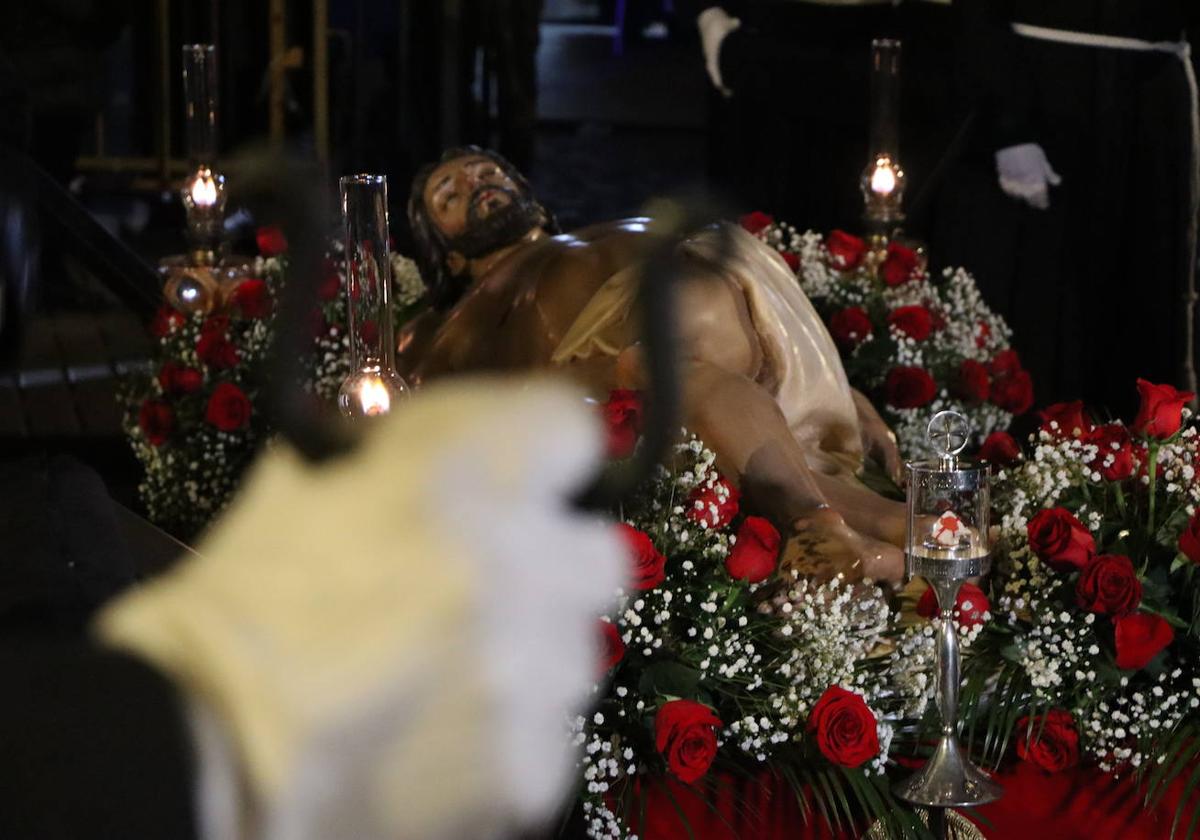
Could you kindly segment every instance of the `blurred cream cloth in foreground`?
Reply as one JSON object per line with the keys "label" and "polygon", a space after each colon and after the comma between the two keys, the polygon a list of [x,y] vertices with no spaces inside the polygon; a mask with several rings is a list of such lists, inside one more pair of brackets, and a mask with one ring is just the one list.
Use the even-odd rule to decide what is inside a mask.
{"label": "blurred cream cloth in foreground", "polygon": [[302,840],[487,837],[549,817],[569,786],[574,762],[566,733],[567,713],[581,708],[597,673],[597,618],[624,579],[625,555],[608,522],[573,510],[567,502],[602,462],[599,423],[578,394],[543,380],[480,379],[429,388],[381,422],[351,455],[316,469],[284,446],[261,458],[235,504],[200,545],[200,557],[107,608],[95,628],[103,641],[141,655],[173,678],[189,698],[200,761],[199,808],[206,837]]}

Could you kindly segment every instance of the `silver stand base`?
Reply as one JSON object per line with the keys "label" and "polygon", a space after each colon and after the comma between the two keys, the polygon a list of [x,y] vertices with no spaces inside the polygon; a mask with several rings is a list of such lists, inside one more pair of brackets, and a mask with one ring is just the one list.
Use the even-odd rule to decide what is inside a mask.
{"label": "silver stand base", "polygon": [[1002,787],[969,762],[955,738],[943,735],[934,754],[921,770],[909,778],[895,785],[893,791],[897,797],[913,804],[935,807],[968,807],[984,804],[999,799],[1003,793]]}

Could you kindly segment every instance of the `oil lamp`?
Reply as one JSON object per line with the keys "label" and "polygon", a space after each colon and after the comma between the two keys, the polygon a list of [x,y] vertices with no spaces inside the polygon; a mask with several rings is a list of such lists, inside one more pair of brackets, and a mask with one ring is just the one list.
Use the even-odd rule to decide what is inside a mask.
{"label": "oil lamp", "polygon": [[179,192],[186,216],[187,254],[164,257],[158,268],[164,280],[163,295],[168,305],[185,314],[207,314],[221,307],[250,271],[248,260],[223,256],[224,221],[227,198],[225,177],[216,169],[217,140],[217,67],[215,46],[207,44],[189,44],[182,47],[182,57],[187,153],[190,170]]}
{"label": "oil lamp", "polygon": [[340,181],[347,279],[348,324],[351,356],[351,372],[340,388],[338,402],[341,412],[354,420],[387,414],[398,400],[410,394],[408,386],[395,370],[391,307],[391,270],[388,246],[387,189],[386,176],[365,174],[342,177]]}
{"label": "oil lamp", "polygon": [[870,235],[877,245],[884,243],[896,225],[904,219],[902,204],[906,176],[898,159],[898,142],[901,42],[893,39],[877,39],[872,42],[871,63],[869,159],[860,180],[865,207],[864,217]]}
{"label": "oil lamp", "polygon": [[215,46],[208,44],[188,44],[182,49],[186,131],[189,174],[180,191],[185,209],[192,262],[196,265],[215,265],[219,260],[222,242],[226,199],[224,176],[215,170],[217,122],[217,70]]}
{"label": "oil lamp", "polygon": [[935,459],[907,464],[907,503],[906,574],[924,577],[936,594],[940,615],[938,646],[937,704],[942,724],[941,737],[930,760],[918,772],[895,787],[897,797],[918,805],[942,808],[975,806],[996,800],[1002,795],[1002,788],[968,760],[957,739],[957,714],[960,683],[960,661],[954,610],[960,588],[967,579],[985,574],[990,568],[990,487],[988,466],[960,460],[958,456],[969,440],[969,424],[964,416],[951,410],[936,413],[927,427],[927,438],[937,455]]}

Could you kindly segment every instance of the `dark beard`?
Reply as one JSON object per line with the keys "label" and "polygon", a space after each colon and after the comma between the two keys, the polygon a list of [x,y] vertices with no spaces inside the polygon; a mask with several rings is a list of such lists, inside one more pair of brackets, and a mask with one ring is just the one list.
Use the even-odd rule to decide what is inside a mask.
{"label": "dark beard", "polygon": [[[541,223],[542,217],[540,207],[528,197],[518,192],[500,187],[484,185],[476,189],[471,197],[467,213],[467,227],[461,234],[446,241],[448,249],[459,253],[468,259],[477,259],[515,242]],[[484,218],[479,218],[476,198],[487,190],[501,192],[509,196],[510,201]]]}

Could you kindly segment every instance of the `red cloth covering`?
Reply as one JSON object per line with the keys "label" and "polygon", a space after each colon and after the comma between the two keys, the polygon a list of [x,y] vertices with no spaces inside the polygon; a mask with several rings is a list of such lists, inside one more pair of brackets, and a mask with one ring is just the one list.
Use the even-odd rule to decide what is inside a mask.
{"label": "red cloth covering", "polygon": [[[1185,775],[1176,780],[1161,804],[1153,810],[1143,810],[1143,795],[1130,779],[1117,780],[1094,768],[1079,768],[1058,774],[1048,774],[1028,762],[1016,762],[995,776],[1005,787],[1004,799],[979,809],[976,819],[988,840],[1146,840],[1168,838]],[[669,779],[673,803],[661,784],[651,786],[646,793],[645,823],[637,833],[644,840],[683,840],[689,836],[678,814],[684,812],[696,840],[829,840],[861,837],[866,827],[856,825],[855,830],[831,831],[815,810],[806,822],[786,782],[768,773],[753,781],[724,774],[717,777],[717,790],[706,799],[698,790]],[[1184,837],[1191,811],[1185,813],[1177,836]]]}

